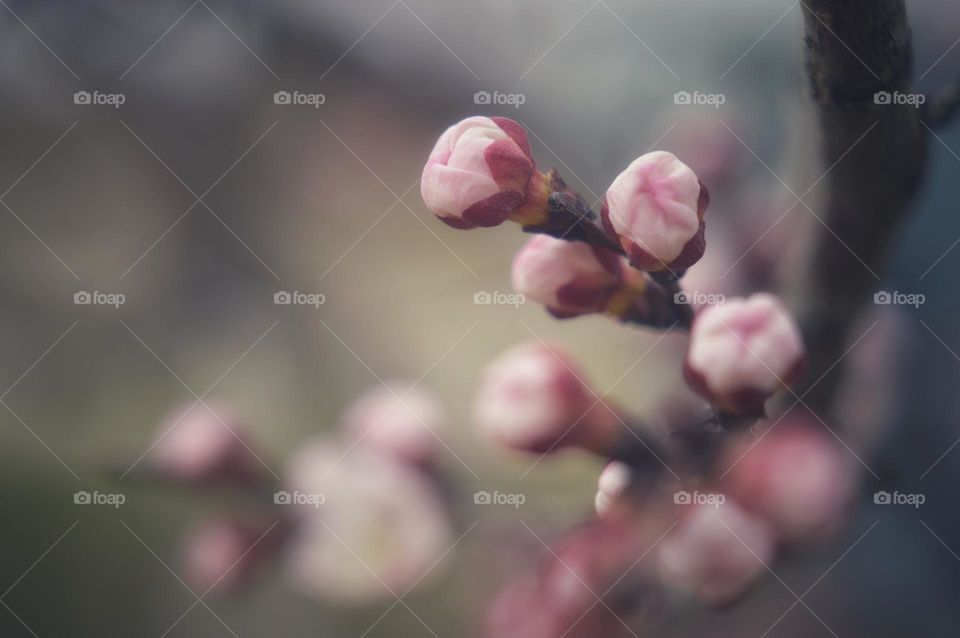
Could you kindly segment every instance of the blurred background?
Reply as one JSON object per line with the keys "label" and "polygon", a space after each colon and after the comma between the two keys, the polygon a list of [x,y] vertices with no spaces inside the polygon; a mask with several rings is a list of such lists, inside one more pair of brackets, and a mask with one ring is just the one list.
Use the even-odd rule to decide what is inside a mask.
{"label": "blurred background", "polygon": [[[558,323],[535,305],[477,305],[476,293],[510,292],[509,260],[525,238],[512,227],[463,234],[438,223],[420,202],[418,177],[437,136],[453,122],[474,113],[505,115],[527,126],[538,165],[555,168],[593,204],[630,160],[652,148],[672,150],[697,170],[716,196],[708,224],[708,256],[690,272],[698,288],[734,292],[777,285],[769,275],[798,248],[813,218],[790,192],[802,193],[822,174],[802,66],[802,29],[799,3],[750,0],[672,3],[616,0],[447,2],[428,0],[319,1],[0,2],[0,221],[3,355],[0,359],[0,636],[471,636],[487,600],[500,582],[544,551],[542,544],[591,513],[599,461],[572,453],[536,461],[502,454],[475,434],[468,415],[478,372],[498,351],[523,340],[557,341],[577,356],[596,388],[655,422],[658,403],[681,385],[682,338],[619,326],[599,316]],[[928,183],[878,288],[926,295],[919,308],[880,306],[859,332],[880,321],[849,354],[844,437],[864,469],[863,496],[847,531],[831,544],[791,558],[745,600],[722,615],[694,609],[648,629],[659,636],[862,636],[947,635],[960,624],[960,518],[955,514],[960,472],[960,334],[955,280],[960,264],[954,185],[960,169],[960,135],[954,126],[931,141]],[[270,474],[281,476],[286,459],[311,435],[333,431],[354,396],[391,378],[405,378],[436,391],[446,410],[444,472],[456,546],[410,595],[343,604],[303,595],[270,564],[235,595],[197,597],[180,581],[183,532],[205,516],[231,507],[229,498],[119,478],[111,468],[127,467],[146,453],[168,414],[199,397],[231,406]],[[960,63],[960,12],[929,0],[909,2],[919,88],[928,91],[956,77]],[[921,508],[877,506],[871,496],[879,489],[925,494]],[[523,507],[479,506],[471,496],[478,490],[524,494]],[[123,493],[120,508],[74,504],[75,491]],[[323,294],[321,306],[275,304],[276,292]],[[721,105],[675,103],[681,91],[724,96]],[[79,293],[120,296],[123,304],[74,303]]]}

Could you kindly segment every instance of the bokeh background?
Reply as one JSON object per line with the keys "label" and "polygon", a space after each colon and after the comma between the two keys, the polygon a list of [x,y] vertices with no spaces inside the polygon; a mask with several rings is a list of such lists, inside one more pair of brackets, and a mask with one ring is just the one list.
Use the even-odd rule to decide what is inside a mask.
{"label": "bokeh background", "polygon": [[[658,402],[679,387],[682,339],[619,326],[599,317],[557,323],[536,306],[476,305],[476,292],[510,292],[509,259],[525,239],[512,228],[460,233],[443,226],[423,208],[417,183],[425,156],[444,127],[471,113],[506,115],[527,125],[538,163],[555,167],[592,202],[631,159],[652,148],[671,150],[721,184],[709,221],[708,258],[691,273],[700,285],[734,292],[751,281],[776,285],[757,270],[790,258],[815,220],[795,201],[788,188],[800,194],[822,173],[802,66],[802,27],[798,3],[751,0],[676,3],[622,0],[443,2],[434,0],[169,2],[0,2],[0,278],[3,349],[0,358],[0,636],[159,636],[197,600],[177,579],[182,532],[206,513],[228,507],[227,499],[117,479],[110,469],[131,464],[147,450],[163,417],[198,395],[224,402],[241,415],[267,467],[279,474],[285,460],[308,435],[333,430],[353,396],[387,378],[406,377],[438,391],[447,409],[445,471],[459,494],[451,499],[457,536],[476,524],[430,579],[403,600],[415,614],[391,598],[364,605],[333,605],[298,594],[269,566],[236,596],[211,596],[195,606],[167,636],[471,636],[495,586],[543,550],[540,544],[591,513],[599,461],[573,454],[538,461],[503,455],[470,428],[470,403],[478,372],[497,351],[522,340],[557,341],[579,357],[597,388],[655,422]],[[931,139],[928,182],[877,289],[922,293],[927,302],[918,308],[874,308],[862,328],[880,322],[844,362],[852,369],[846,404],[849,444],[864,465],[863,495],[846,533],[829,545],[791,558],[743,603],[721,615],[693,609],[646,630],[659,636],[861,636],[952,635],[960,622],[960,518],[955,514],[960,473],[960,336],[955,279],[960,265],[955,183],[960,171],[960,135],[954,127]],[[909,2],[920,88],[928,91],[956,77],[960,65],[960,12],[927,0]],[[524,493],[522,509],[476,506],[470,496],[477,489]],[[879,489],[925,493],[922,509],[876,506],[871,497]],[[127,502],[119,509],[74,505],[76,490],[122,492]],[[278,290],[324,294],[321,307],[274,305]],[[724,95],[721,107],[675,105],[677,90]],[[77,291],[122,293],[121,307],[74,304]],[[274,103],[277,90],[325,96],[319,107]],[[124,95],[122,106],[75,104],[77,91]],[[475,103],[477,91],[523,96],[521,105]]]}

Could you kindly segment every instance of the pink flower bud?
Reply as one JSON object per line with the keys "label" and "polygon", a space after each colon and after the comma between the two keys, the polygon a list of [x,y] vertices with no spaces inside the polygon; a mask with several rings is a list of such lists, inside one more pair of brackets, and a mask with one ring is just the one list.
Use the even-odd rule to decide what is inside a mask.
{"label": "pink flower bud", "polygon": [[680,589],[692,591],[709,603],[719,605],[730,603],[740,596],[765,569],[774,556],[775,546],[773,534],[762,520],[754,517],[732,502],[728,500],[720,506],[705,504],[692,505],[685,518],[671,534],[663,540],[659,549],[660,571],[665,581]]}
{"label": "pink flower bud", "polygon": [[367,391],[354,401],[343,418],[343,425],[349,437],[366,445],[371,445],[404,461],[424,466],[429,465],[439,456],[443,446],[439,437],[445,423],[443,410],[436,396],[430,391],[420,388],[409,389],[409,382],[394,381]]}
{"label": "pink flower bud", "polygon": [[644,281],[638,273],[628,268],[624,260],[614,252],[577,241],[560,240],[546,235],[538,235],[529,240],[514,259],[512,276],[514,289],[532,300],[545,306],[550,313],[559,318],[566,318],[586,314],[604,312],[621,313],[631,300],[644,290]]}
{"label": "pink flower bud", "polygon": [[302,446],[286,468],[285,484],[288,496],[280,500],[289,504],[277,507],[293,507],[296,521],[285,562],[285,573],[300,590],[319,599],[349,603],[363,603],[391,599],[418,583],[425,574],[435,577],[442,573],[442,566],[433,567],[450,547],[453,540],[447,513],[436,490],[421,472],[372,447],[357,446],[349,450],[325,439],[317,439]]}
{"label": "pink flower bud", "polygon": [[647,561],[643,560],[657,536],[651,536],[652,529],[603,521],[593,521],[576,529],[550,550],[538,572],[516,580],[501,592],[490,609],[484,636],[500,638],[584,638],[621,636],[627,631],[621,618],[628,618],[643,608],[650,608],[659,602],[657,592],[650,588]]}
{"label": "pink flower bud", "polygon": [[757,441],[749,440],[734,448],[728,458],[729,473],[723,482],[727,489],[744,505],[761,515],[773,525],[782,538],[788,541],[813,541],[827,536],[839,527],[853,495],[855,479],[849,456],[831,439],[811,424],[796,421],[794,417],[787,417],[787,421],[776,426]]}
{"label": "pink flower bud", "polygon": [[622,247],[633,267],[650,272],[662,270],[682,271],[697,262],[703,254],[705,249],[703,216],[709,200],[706,188],[702,186],[694,172],[669,152],[656,151],[641,156],[616,178],[608,190],[602,208],[602,221],[607,234]]}
{"label": "pink flower bud", "polygon": [[489,609],[482,635],[486,638],[593,638],[597,636],[620,636],[624,626],[598,602],[591,609],[588,605],[572,609],[563,607],[551,598],[551,592],[544,587],[540,579],[533,575],[514,581],[498,593]]}
{"label": "pink flower bud", "polygon": [[259,474],[259,463],[246,442],[244,433],[240,428],[236,419],[225,409],[212,405],[208,407],[201,404],[194,404],[172,415],[160,429],[157,439],[148,455],[148,462],[154,471],[166,478],[187,483],[218,482],[248,482],[256,479]]}
{"label": "pink flower bud", "polygon": [[611,461],[605,467],[598,480],[598,489],[595,499],[595,508],[598,515],[604,517],[615,511],[619,500],[624,496],[630,486],[633,479],[633,471],[628,464],[618,461]]}
{"label": "pink flower bud", "polygon": [[464,120],[446,130],[441,136],[429,157],[421,178],[421,195],[427,207],[444,222],[455,228],[491,227],[510,219],[525,225],[543,223],[547,214],[547,178],[536,169],[525,130],[517,123],[507,118],[474,116]]}
{"label": "pink flower bud", "polygon": [[568,356],[556,348],[538,343],[530,342],[515,347],[502,354],[484,369],[474,407],[474,418],[478,425],[495,439],[509,447],[527,452],[542,453],[559,447],[578,446],[597,451],[607,449],[620,433],[620,425],[610,410],[598,402],[582,380],[582,376]]}
{"label": "pink flower bud", "polygon": [[254,521],[226,518],[210,518],[186,534],[182,556],[184,580],[200,595],[214,589],[218,592],[229,591],[249,581],[255,568],[277,548],[277,540],[270,535],[280,536],[277,530],[270,530],[269,524],[259,525]]}
{"label": "pink flower bud", "polygon": [[761,292],[746,299],[734,299],[720,305],[705,307],[697,313],[691,329],[689,346],[684,368],[686,380],[694,390],[724,410],[735,414],[762,415],[764,401],[777,390],[796,381],[802,372],[803,352],[802,337],[792,317],[775,296]]}

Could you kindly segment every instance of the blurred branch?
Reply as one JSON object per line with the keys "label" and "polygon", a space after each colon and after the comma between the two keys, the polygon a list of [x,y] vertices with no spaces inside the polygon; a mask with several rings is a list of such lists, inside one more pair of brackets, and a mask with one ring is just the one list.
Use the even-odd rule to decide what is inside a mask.
{"label": "blurred branch", "polygon": [[827,375],[812,388],[807,403],[821,414],[830,408],[850,324],[880,284],[879,274],[894,233],[922,179],[925,156],[925,136],[918,109],[908,104],[885,104],[874,98],[879,91],[906,93],[909,86],[912,60],[911,39],[903,0],[802,0],[807,70],[820,124],[822,158],[827,172],[821,180],[826,193],[816,214],[820,221],[801,270],[790,279],[795,282],[793,291],[810,357],[808,385]]}
{"label": "blurred branch", "polygon": [[960,79],[946,85],[936,92],[929,94],[921,112],[922,121],[932,128],[938,128],[950,123],[960,110]]}

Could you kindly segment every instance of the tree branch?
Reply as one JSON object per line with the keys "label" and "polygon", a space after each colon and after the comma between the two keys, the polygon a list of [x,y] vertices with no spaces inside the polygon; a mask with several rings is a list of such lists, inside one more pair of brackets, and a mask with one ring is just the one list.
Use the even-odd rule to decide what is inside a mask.
{"label": "tree branch", "polygon": [[[815,212],[820,221],[806,258],[792,291],[809,352],[810,362],[808,384],[824,375],[842,357],[850,324],[880,284],[879,277],[893,233],[905,214],[924,172],[925,136],[917,107],[905,104],[884,104],[874,98],[879,91],[907,93],[912,61],[910,34],[903,0],[803,0],[807,71],[819,117],[823,161],[827,171],[820,185],[824,192]],[[821,413],[829,410],[840,366],[836,367],[810,391],[809,406]]]}

